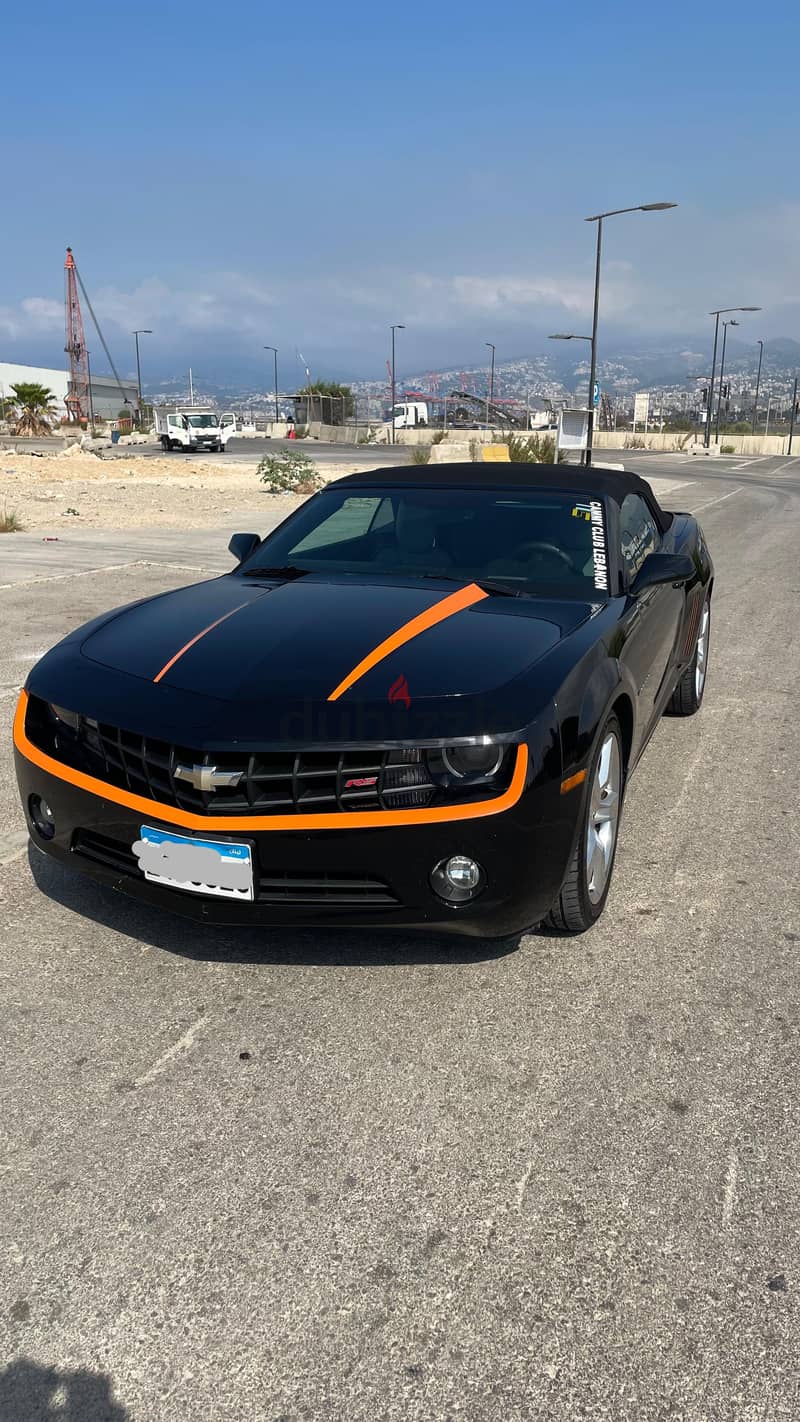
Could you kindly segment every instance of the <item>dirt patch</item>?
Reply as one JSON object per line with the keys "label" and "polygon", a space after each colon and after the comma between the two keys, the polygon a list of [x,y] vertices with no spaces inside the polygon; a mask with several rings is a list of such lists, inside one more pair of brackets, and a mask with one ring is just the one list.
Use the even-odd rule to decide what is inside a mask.
{"label": "dirt patch", "polygon": [[[106,460],[91,454],[19,454],[0,449],[0,511],[14,512],[25,530],[51,529],[60,525],[118,530],[150,527],[195,529],[212,527],[231,514],[250,511],[255,518],[267,512],[289,511],[304,501],[300,497],[267,494],[257,477],[258,458],[248,462],[217,460],[170,461],[169,457],[144,457],[133,452]],[[323,477],[327,480],[353,471],[351,465],[325,465]]]}

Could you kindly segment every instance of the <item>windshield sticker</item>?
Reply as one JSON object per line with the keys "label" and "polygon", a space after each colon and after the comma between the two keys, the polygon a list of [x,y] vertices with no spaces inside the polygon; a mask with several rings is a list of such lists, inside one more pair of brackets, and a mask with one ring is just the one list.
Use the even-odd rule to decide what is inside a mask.
{"label": "windshield sticker", "polygon": [[571,512],[573,518],[581,518],[587,521],[591,521],[591,509],[589,503],[576,503],[573,507]]}
{"label": "windshield sticker", "polygon": [[594,584],[597,589],[608,591],[608,570],[605,533],[603,514],[603,506],[600,501],[592,500],[590,506],[594,572]]}

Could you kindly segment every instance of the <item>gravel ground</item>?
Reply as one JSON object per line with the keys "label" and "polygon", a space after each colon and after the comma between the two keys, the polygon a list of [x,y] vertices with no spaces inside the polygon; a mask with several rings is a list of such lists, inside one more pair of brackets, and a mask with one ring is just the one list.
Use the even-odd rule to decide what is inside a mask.
{"label": "gravel ground", "polygon": [[[303,499],[269,494],[257,479],[257,461],[226,463],[224,458],[177,464],[168,458],[143,457],[131,451],[130,457],[105,460],[93,454],[31,454],[0,450],[0,512],[14,512],[25,530],[49,529],[63,522],[84,527],[111,529],[173,528],[198,529],[216,526],[230,511],[249,508],[262,515],[266,503],[273,511],[278,502],[287,513]],[[326,464],[323,477],[329,480],[351,471],[350,464]]]}

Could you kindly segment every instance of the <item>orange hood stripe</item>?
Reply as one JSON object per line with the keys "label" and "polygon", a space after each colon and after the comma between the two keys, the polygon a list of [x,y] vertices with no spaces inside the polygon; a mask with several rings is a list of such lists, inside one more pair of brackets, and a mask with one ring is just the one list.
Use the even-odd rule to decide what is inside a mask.
{"label": "orange hood stripe", "polygon": [[14,744],[20,754],[43,770],[80,790],[135,811],[153,821],[199,831],[238,834],[250,831],[294,831],[368,829],[384,826],[406,826],[450,822],[495,815],[512,808],[519,800],[525,787],[528,762],[528,748],[523,743],[517,746],[513,775],[509,787],[494,799],[444,807],[385,811],[341,811],[330,813],[259,816],[226,816],[198,815],[128,792],[62,764],[35,747],[26,735],[25,722],[28,698],[24,690],[20,696],[14,720]]}
{"label": "orange hood stripe", "polygon": [[236,613],[250,604],[245,601],[210,624],[191,639],[167,662],[153,679],[154,683],[159,683],[169,670],[198,642],[210,632]]}
{"label": "orange hood stripe", "polygon": [[359,662],[337,686],[328,697],[328,701],[336,701],[357,681],[382,660],[424,631],[488,596],[486,592],[473,583],[447,596],[405,624],[379,644]]}

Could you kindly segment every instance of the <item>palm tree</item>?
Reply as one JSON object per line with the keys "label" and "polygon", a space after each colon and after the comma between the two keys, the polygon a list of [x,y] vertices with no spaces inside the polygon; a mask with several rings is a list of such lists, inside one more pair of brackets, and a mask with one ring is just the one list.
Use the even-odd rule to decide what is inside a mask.
{"label": "palm tree", "polygon": [[54,405],[55,397],[52,391],[47,387],[37,383],[28,382],[11,386],[13,407],[9,417],[12,425],[12,434],[19,436],[41,436],[51,433],[51,422],[56,416],[57,412]]}

